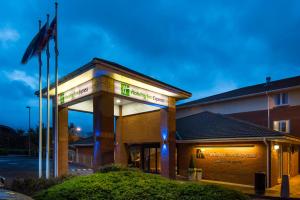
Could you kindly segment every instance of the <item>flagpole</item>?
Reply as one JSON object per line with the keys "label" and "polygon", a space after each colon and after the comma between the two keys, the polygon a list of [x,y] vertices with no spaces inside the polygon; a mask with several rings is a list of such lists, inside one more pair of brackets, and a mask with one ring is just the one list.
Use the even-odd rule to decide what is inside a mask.
{"label": "flagpole", "polygon": [[58,20],[57,16],[58,4],[59,3],[55,2],[55,9],[56,25],[56,29],[54,38],[55,42],[55,124],[55,153],[54,176],[57,177],[58,175],[58,136],[58,114],[58,30],[57,32],[58,26]]}
{"label": "flagpole", "polygon": [[[42,63],[41,52],[38,53],[39,67],[39,178],[43,177],[42,176]],[[39,20],[39,31],[41,28],[41,20]]]}
{"label": "flagpole", "polygon": [[[49,155],[50,135],[50,96],[49,92],[50,84],[50,56],[49,45],[49,41],[48,39],[46,47],[47,63],[47,129],[46,146],[46,179],[50,178],[49,177],[50,172],[49,165]],[[47,14],[47,25],[49,22],[49,14]]]}

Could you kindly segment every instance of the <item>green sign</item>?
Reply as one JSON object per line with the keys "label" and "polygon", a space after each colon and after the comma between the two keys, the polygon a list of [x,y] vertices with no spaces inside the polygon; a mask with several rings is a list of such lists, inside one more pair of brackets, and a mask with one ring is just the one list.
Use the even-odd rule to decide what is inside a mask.
{"label": "green sign", "polygon": [[64,92],[59,95],[59,100],[60,104],[63,104],[64,102]]}
{"label": "green sign", "polygon": [[71,89],[63,92],[59,94],[58,95],[58,101],[59,105],[61,105],[77,99],[85,96],[88,95],[92,94],[93,90],[93,85],[92,81],[88,81]]}
{"label": "green sign", "polygon": [[145,101],[161,105],[168,106],[168,97],[166,96],[152,91],[132,85],[123,82],[115,81],[114,84],[115,88],[115,92],[116,94],[120,94],[124,96],[128,97]]}
{"label": "green sign", "polygon": [[125,96],[130,96],[130,88],[129,84],[123,83],[121,83],[121,94]]}

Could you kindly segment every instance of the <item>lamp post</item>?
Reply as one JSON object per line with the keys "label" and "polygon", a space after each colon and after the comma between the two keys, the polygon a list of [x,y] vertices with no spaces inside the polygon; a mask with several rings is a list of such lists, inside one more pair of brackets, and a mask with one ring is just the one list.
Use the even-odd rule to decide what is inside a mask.
{"label": "lamp post", "polygon": [[29,151],[29,155],[31,155],[31,142],[30,137],[31,125],[30,127],[31,121],[31,107],[30,106],[26,106],[26,107],[28,110],[28,141]]}

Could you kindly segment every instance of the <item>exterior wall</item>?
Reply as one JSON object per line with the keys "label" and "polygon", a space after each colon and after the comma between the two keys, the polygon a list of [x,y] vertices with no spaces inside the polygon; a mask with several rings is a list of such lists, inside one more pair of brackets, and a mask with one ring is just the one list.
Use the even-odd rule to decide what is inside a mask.
{"label": "exterior wall", "polygon": [[[224,114],[235,118],[251,122],[260,125],[267,127],[268,125],[267,97],[267,96],[263,94],[262,96],[252,97],[216,103],[186,108],[181,108],[177,109],[177,118],[192,115],[200,112],[207,111]],[[274,102],[274,98],[277,93],[272,93],[269,95],[270,117],[270,128],[273,128],[273,121],[282,120],[290,120],[290,133],[300,137],[300,89],[292,90],[286,91],[289,96],[289,104],[284,106],[275,106]]]}
{"label": "exterior wall", "polygon": [[299,146],[296,146],[294,147],[295,151],[293,152],[291,152],[291,159],[290,174],[291,177],[295,176],[299,174]]}
{"label": "exterior wall", "polygon": [[270,185],[271,187],[280,183],[281,176],[280,174],[281,162],[280,155],[282,146],[281,145],[279,150],[275,150],[273,147],[275,143],[271,143],[271,170]]}
{"label": "exterior wall", "polygon": [[[300,106],[291,106],[287,105],[289,106],[284,106],[274,107],[274,108],[270,110],[270,126],[273,130],[273,121],[284,120],[290,120],[290,133],[296,136],[300,136]],[[267,118],[267,110],[263,110],[265,111],[257,111],[242,113],[236,113],[228,115],[229,116],[243,120],[247,121],[267,127],[268,125]]]}
{"label": "exterior wall", "polygon": [[[266,148],[264,143],[245,143],[241,144],[233,143],[226,143],[226,148],[224,143],[221,144],[200,144],[196,145],[188,144],[177,144],[178,150],[178,170],[180,175],[187,176],[187,172],[192,154],[195,159],[196,167],[203,169],[203,178],[205,179],[229,182],[237,183],[241,184],[254,185],[254,173],[262,171],[266,172],[267,161],[266,154]],[[196,152],[199,147],[202,151],[205,158],[196,158]]]}
{"label": "exterior wall", "polygon": [[271,126],[273,129],[273,121],[278,120],[290,120],[290,133],[297,136],[300,136],[300,106],[280,106],[282,107],[277,107],[271,110],[270,113]]}
{"label": "exterior wall", "polygon": [[245,112],[229,114],[226,116],[229,116],[238,119],[254,123],[255,124],[261,125],[267,127],[268,125],[268,111],[266,110],[263,110],[259,111]]}
{"label": "exterior wall", "polygon": [[[271,186],[273,186],[280,183],[281,181],[281,175],[288,175],[288,174],[292,177],[293,177],[299,174],[299,146],[295,145],[292,145],[294,147],[294,151],[293,152],[290,150],[291,144],[279,144],[281,149],[277,150],[276,151],[273,147],[275,143],[272,143],[271,158]],[[282,173],[280,173],[281,169],[282,167]],[[282,159],[282,164],[281,162]]]}
{"label": "exterior wall", "polygon": [[225,101],[224,102],[208,104],[204,105],[196,106],[185,108],[181,108],[177,109],[177,118],[181,118],[187,116],[199,113],[204,111],[208,111],[216,113],[227,114],[255,111],[260,110],[265,110],[267,107],[267,97],[265,96],[260,96],[256,97],[252,97],[239,99],[235,100]]}
{"label": "exterior wall", "polygon": [[161,140],[160,127],[160,122],[161,120],[160,111],[152,111],[154,112],[150,112],[133,115],[127,116],[123,116],[122,123],[123,121],[122,132],[122,139],[124,143],[142,143],[159,142],[159,144]]}
{"label": "exterior wall", "polygon": [[126,164],[128,160],[121,159],[127,154],[126,145],[135,144],[156,143],[160,143],[160,157],[161,175],[170,178],[175,178],[175,162],[176,140],[175,136],[176,128],[176,116],[175,99],[169,97],[169,105],[173,105],[165,109],[144,113],[127,116],[123,116],[117,120],[117,132],[115,154],[116,152],[116,161],[122,164]]}
{"label": "exterior wall", "polygon": [[75,148],[76,156],[76,162],[79,163],[84,164],[91,167],[92,166],[93,158],[93,147],[91,146],[79,146]]}
{"label": "exterior wall", "polygon": [[[219,102],[209,104],[199,105],[191,107],[185,108],[177,108],[177,118],[180,118],[198,113],[200,112],[207,111],[224,114],[245,113],[250,112],[267,110],[268,100],[267,96],[263,94],[259,96],[239,98],[238,99]],[[288,93],[289,102],[289,106],[293,107],[294,106],[300,106],[300,89],[295,89],[291,90],[287,90],[283,92]],[[269,105],[271,109],[275,108],[274,98],[276,94],[281,92],[273,92],[269,94]]]}

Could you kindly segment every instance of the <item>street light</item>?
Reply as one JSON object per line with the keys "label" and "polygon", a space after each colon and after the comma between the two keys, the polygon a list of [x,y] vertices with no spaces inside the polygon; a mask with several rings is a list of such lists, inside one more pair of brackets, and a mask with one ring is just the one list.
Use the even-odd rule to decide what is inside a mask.
{"label": "street light", "polygon": [[30,127],[31,121],[30,123],[31,119],[31,107],[30,106],[26,106],[26,107],[28,110],[28,139],[29,151],[29,155],[31,155],[31,146],[30,135],[31,125]]}

